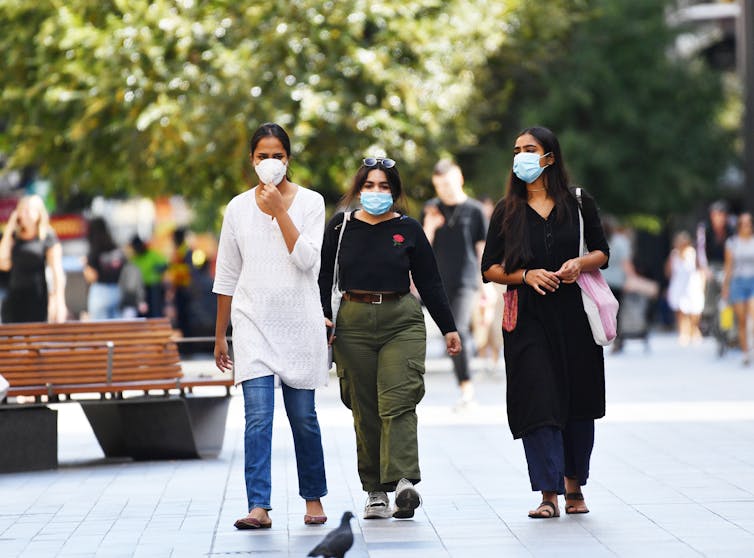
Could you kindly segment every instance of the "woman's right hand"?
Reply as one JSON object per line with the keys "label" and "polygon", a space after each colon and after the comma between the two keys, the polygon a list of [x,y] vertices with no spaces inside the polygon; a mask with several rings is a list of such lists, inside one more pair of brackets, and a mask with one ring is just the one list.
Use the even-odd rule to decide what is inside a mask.
{"label": "woman's right hand", "polygon": [[233,363],[229,355],[227,339],[224,337],[222,338],[216,338],[214,352],[215,362],[218,369],[223,372],[231,372],[233,367]]}
{"label": "woman's right hand", "polygon": [[548,291],[553,293],[559,286],[560,280],[555,272],[551,272],[544,269],[529,269],[526,273],[526,283],[539,294],[546,295]]}

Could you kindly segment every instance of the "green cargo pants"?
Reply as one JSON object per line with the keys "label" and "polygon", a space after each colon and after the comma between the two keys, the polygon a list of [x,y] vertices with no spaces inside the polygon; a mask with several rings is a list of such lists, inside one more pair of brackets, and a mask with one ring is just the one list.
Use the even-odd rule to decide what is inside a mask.
{"label": "green cargo pants", "polygon": [[352,411],[356,436],[359,474],[364,491],[393,491],[397,482],[404,477],[415,483],[420,480],[418,455],[416,406],[424,395],[424,379],[426,348],[426,332],[423,314],[419,302],[409,293],[398,300],[374,304],[343,300],[338,314],[336,337],[333,346],[342,401]]}

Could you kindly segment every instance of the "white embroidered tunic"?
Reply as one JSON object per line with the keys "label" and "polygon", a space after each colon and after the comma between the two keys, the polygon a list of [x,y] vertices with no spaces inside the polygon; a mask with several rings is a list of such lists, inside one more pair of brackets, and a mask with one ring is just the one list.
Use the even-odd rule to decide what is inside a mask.
{"label": "white embroidered tunic", "polygon": [[276,373],[287,386],[302,389],[311,389],[325,385],[328,377],[326,331],[317,282],[325,215],[324,199],[320,194],[299,186],[288,213],[300,234],[293,251],[289,254],[277,221],[259,209],[255,199],[255,188],[234,197],[227,206],[220,235],[213,292],[233,297],[231,309],[232,347],[236,383]]}

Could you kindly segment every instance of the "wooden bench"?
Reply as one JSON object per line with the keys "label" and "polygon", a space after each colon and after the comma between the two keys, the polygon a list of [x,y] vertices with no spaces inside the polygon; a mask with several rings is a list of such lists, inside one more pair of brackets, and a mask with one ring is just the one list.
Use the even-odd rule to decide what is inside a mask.
{"label": "wooden bench", "polygon": [[[222,447],[232,377],[184,378],[177,344],[168,318],[87,322],[8,324],[0,325],[0,372],[10,383],[8,398],[0,407],[0,472],[57,467],[57,411],[48,407],[48,403],[73,402],[81,405],[106,456],[140,459],[166,459],[199,457],[217,455]],[[224,395],[196,395],[195,387],[224,386]]]}

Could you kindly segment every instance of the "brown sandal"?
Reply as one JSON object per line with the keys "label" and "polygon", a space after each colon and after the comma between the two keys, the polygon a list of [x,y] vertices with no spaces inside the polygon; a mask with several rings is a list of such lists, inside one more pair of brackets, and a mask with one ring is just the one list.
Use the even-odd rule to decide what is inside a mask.
{"label": "brown sandal", "polygon": [[543,519],[556,518],[560,516],[559,511],[556,505],[549,501],[543,500],[539,505],[536,510],[530,511],[528,515],[531,518],[539,519]]}
{"label": "brown sandal", "polygon": [[307,525],[321,525],[327,522],[327,515],[312,515],[306,514],[304,517],[304,523]]}
{"label": "brown sandal", "polygon": [[271,528],[272,523],[271,520],[267,522],[263,522],[254,517],[248,516],[237,520],[234,524],[235,527],[240,530],[257,529]]}
{"label": "brown sandal", "polygon": [[578,502],[584,502],[584,497],[583,493],[579,492],[573,492],[571,493],[566,493],[565,496],[566,501],[565,512],[567,514],[584,514],[589,513],[589,508],[578,509],[576,504],[568,504],[568,500],[574,500]]}

